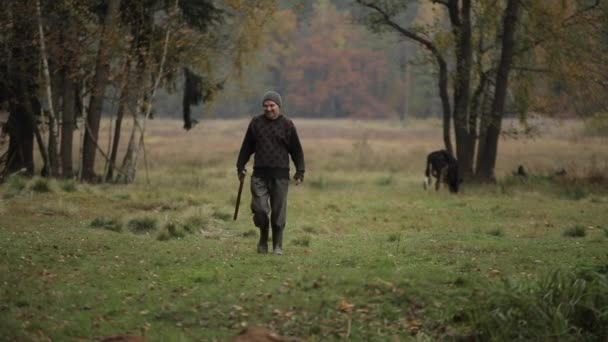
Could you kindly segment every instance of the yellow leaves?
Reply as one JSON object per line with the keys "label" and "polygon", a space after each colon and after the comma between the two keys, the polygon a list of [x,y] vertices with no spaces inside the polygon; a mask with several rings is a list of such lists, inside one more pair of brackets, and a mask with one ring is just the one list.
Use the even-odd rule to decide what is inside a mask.
{"label": "yellow leaves", "polygon": [[423,1],[418,5],[418,9],[417,14],[414,20],[414,24],[422,26],[431,25],[437,22],[443,21],[446,17],[443,5],[436,4],[430,1]]}
{"label": "yellow leaves", "polygon": [[407,328],[410,333],[410,334],[414,335],[418,333],[420,330],[423,324],[421,320],[419,319],[412,318],[407,320]]}
{"label": "yellow leaves", "polygon": [[350,303],[345,299],[341,299],[338,304],[338,310],[345,313],[351,313],[353,310],[355,306],[354,304]]}

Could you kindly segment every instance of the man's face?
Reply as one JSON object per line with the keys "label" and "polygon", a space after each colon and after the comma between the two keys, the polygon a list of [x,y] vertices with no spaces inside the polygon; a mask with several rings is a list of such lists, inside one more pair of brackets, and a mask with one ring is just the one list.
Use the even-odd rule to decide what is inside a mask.
{"label": "man's face", "polygon": [[265,117],[271,120],[276,120],[274,119],[278,118],[280,112],[280,108],[275,102],[271,100],[268,100],[263,103],[264,113]]}

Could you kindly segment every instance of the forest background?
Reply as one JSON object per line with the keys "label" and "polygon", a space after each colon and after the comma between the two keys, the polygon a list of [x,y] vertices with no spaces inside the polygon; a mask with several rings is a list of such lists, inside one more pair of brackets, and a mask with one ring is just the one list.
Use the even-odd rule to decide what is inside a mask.
{"label": "forest background", "polygon": [[[442,118],[443,146],[460,160],[462,178],[494,181],[500,136],[534,136],[538,130],[527,119],[542,116],[567,118],[580,117],[591,120],[589,133],[605,133],[606,99],[606,5],[598,1],[575,0],[550,3],[515,1],[349,1],[343,0],[293,1],[168,1],[150,0],[134,2],[108,1],[17,2],[5,0],[7,11],[3,11],[1,104],[10,114],[3,125],[4,141],[2,154],[3,176],[22,170],[34,175],[34,140],[41,158],[41,174],[90,181],[132,182],[145,147],[146,121],[155,117],[182,118],[187,131],[204,118],[232,118],[258,114],[260,93],[272,88],[285,95],[284,113],[297,118],[398,119],[403,125],[411,118]],[[98,141],[101,117],[109,118],[113,130],[106,148]],[[519,118],[522,129],[502,129],[502,118]],[[123,129],[123,120],[133,121],[131,128]],[[77,146],[73,141],[77,132],[81,139]],[[105,163],[102,172],[98,161],[100,157]]]}

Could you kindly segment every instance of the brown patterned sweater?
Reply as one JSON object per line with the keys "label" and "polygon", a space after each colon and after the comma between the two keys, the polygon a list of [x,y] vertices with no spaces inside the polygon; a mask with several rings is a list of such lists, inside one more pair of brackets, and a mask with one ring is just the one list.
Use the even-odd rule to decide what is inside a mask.
{"label": "brown patterned sweater", "polygon": [[255,154],[253,176],[266,178],[289,179],[289,155],[293,161],[296,168],[296,174],[303,179],[305,168],[304,156],[303,151],[295,126],[291,120],[281,114],[276,120],[267,119],[263,114],[256,116],[251,120],[241,147],[236,166],[239,172],[244,169],[252,154]]}

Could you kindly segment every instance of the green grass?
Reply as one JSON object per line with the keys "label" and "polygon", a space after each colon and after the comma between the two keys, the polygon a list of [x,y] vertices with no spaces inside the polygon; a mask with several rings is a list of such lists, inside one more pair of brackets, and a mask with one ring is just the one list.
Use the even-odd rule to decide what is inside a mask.
{"label": "green grass", "polygon": [[[549,177],[529,177],[526,182],[505,177],[496,185],[464,185],[459,195],[422,190],[420,161],[427,147],[414,147],[401,158],[392,158],[396,150],[384,149],[373,139],[362,141],[357,137],[342,143],[343,151],[327,150],[336,146],[304,139],[308,169],[305,183],[290,187],[283,257],[256,254],[258,231],[251,222],[248,177],[237,221],[231,219],[237,183],[233,170],[238,145],[229,129],[223,144],[212,142],[220,152],[179,149],[184,155],[166,151],[166,140],[149,140],[150,186],[140,172],[137,184],[116,186],[79,184],[69,192],[57,181],[59,191],[35,192],[28,187],[32,180],[9,178],[0,188],[0,340],[92,340],[115,335],[144,335],[151,341],[228,340],[245,326],[260,325],[284,335],[297,336],[309,341],[352,341],[535,340],[606,340],[606,294],[608,194],[604,185],[560,181]],[[372,149],[376,160],[390,160],[390,169],[363,159],[349,160],[350,152]],[[582,227],[586,235],[576,238],[564,234],[564,229]],[[220,139],[211,131],[200,134],[201,139]],[[168,134],[172,141],[182,135]],[[115,233],[119,225],[127,232]],[[576,186],[586,195],[576,195]],[[52,190],[55,181],[46,181]]]}

